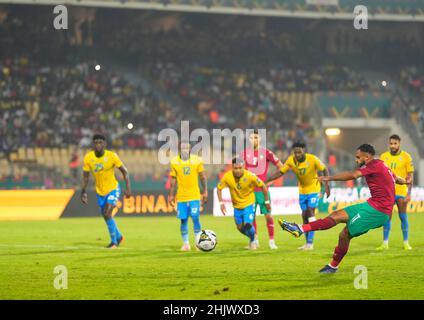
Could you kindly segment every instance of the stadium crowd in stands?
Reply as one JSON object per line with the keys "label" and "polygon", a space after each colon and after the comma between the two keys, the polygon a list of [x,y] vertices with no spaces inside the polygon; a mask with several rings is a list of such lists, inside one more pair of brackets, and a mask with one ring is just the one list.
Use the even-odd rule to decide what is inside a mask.
{"label": "stadium crowd in stands", "polygon": [[407,110],[410,114],[412,122],[416,124],[419,130],[421,135],[424,135],[424,106],[421,101],[424,95],[424,68],[417,66],[410,66],[400,69],[399,81],[406,91],[408,95],[403,97],[404,102],[408,109]]}
{"label": "stadium crowd in stands", "polygon": [[[94,132],[107,133],[113,148],[154,149],[158,147],[157,134],[163,128],[179,128],[180,119],[190,119],[197,128],[268,128],[268,147],[284,151],[286,157],[295,139],[312,145],[316,136],[311,112],[291,107],[282,94],[286,92],[348,91],[353,92],[383,90],[380,84],[372,81],[357,68],[345,61],[359,61],[364,57],[369,58],[369,65],[390,65],[394,60],[401,64],[417,60],[420,50],[409,37],[357,39],[357,33],[336,33],[332,39],[325,31],[327,26],[323,23],[322,32],[310,33],[316,22],[295,21],[244,17],[166,13],[148,14],[144,12],[85,9],[79,8],[72,13],[70,31],[58,31],[44,25],[51,13],[39,7],[32,10],[27,7],[20,11],[11,9],[0,11],[0,62],[0,151],[7,153],[20,147],[59,147],[77,145],[82,148],[88,147]],[[415,95],[424,95],[422,72],[409,68],[404,70],[398,79]],[[123,64],[139,75],[140,81],[133,81],[120,68]],[[424,123],[424,113],[420,107],[411,103],[418,120]],[[100,59],[105,61],[98,72],[94,68]],[[128,122],[134,124],[132,131],[127,128]],[[351,58],[359,54],[356,60]]]}
{"label": "stadium crowd in stands", "polygon": [[[130,83],[120,74],[94,69],[94,64],[89,62],[61,66],[40,65],[23,57],[5,58],[0,63],[0,107],[1,135],[3,143],[15,147],[62,147],[75,143],[84,148],[90,145],[93,132],[108,132],[115,147],[126,145],[130,147],[151,148],[155,147],[156,136],[154,134],[158,128],[168,126],[173,117],[170,106],[154,97],[151,93],[142,94],[141,90]],[[131,122],[141,123],[134,133],[130,135],[124,124]]]}

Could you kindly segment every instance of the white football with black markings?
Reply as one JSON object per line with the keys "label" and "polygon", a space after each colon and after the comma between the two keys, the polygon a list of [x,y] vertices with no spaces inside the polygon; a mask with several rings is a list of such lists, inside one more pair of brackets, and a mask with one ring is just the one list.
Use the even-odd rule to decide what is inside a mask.
{"label": "white football with black markings", "polygon": [[202,230],[200,235],[197,240],[196,244],[197,248],[198,248],[203,251],[211,251],[216,247],[217,241],[217,237],[215,232],[211,230]]}

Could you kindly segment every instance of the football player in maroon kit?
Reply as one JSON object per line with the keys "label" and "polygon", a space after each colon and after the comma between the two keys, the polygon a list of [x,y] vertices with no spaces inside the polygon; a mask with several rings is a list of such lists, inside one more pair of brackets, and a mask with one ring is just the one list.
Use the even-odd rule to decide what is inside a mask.
{"label": "football player in maroon kit", "polygon": [[305,232],[329,229],[340,223],[345,223],[346,227],[340,233],[338,245],[335,249],[332,261],[320,270],[321,273],[335,273],[338,269],[339,264],[348,251],[350,240],[368,232],[369,230],[381,227],[390,219],[395,201],[395,184],[411,184],[411,178],[404,179],[395,175],[383,161],[375,158],[375,151],[374,147],[368,144],[363,144],[356,150],[356,162],[359,168],[351,172],[346,172],[331,176],[322,176],[318,177],[319,182],[332,181],[346,181],[364,177],[370,190],[371,196],[367,202],[352,205],[340,210],[335,211],[325,218],[307,224],[299,225],[295,223],[291,223],[281,220],[279,222],[283,230],[287,231],[296,237],[300,237]]}
{"label": "football player in maroon kit", "polygon": [[[258,129],[255,129],[249,136],[251,147],[246,148],[241,154],[241,156],[245,163],[245,168],[251,172],[255,173],[261,180],[266,182],[270,163],[272,164],[280,170],[284,166],[273,152],[266,148],[260,147],[261,138]],[[271,215],[271,213],[267,208],[267,204],[271,204],[269,199],[267,203],[260,187],[254,190],[256,200],[254,205],[255,209],[255,215],[258,205],[260,209],[260,213],[264,215],[266,220],[269,238],[269,245],[271,249],[277,249],[274,238],[274,221]],[[253,224],[256,231],[255,239],[257,248],[260,245],[257,237],[257,225],[255,217]],[[270,200],[270,195],[268,193],[268,197]]]}

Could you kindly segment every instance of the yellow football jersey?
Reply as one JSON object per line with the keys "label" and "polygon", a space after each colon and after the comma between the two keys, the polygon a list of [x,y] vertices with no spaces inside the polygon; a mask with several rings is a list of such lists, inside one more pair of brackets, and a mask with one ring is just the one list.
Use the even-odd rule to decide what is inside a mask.
{"label": "yellow football jersey", "polygon": [[326,167],[319,158],[312,154],[307,153],[305,161],[300,163],[296,161],[294,155],[291,155],[284,164],[282,169],[280,171],[284,174],[290,169],[292,169],[296,175],[298,179],[299,193],[304,194],[319,193],[321,190],[321,186],[317,178],[318,176],[317,171],[323,171]]}
{"label": "yellow football jersey", "polygon": [[96,191],[100,196],[104,196],[108,194],[112,191],[118,188],[118,182],[115,176],[114,169],[115,167],[118,168],[122,166],[122,162],[116,153],[105,149],[104,156],[97,158],[94,151],[89,152],[85,155],[84,160],[83,171],[92,172],[95,179]]}
{"label": "yellow football jersey", "polygon": [[[391,155],[390,151],[387,151],[380,155],[380,160],[384,161],[394,174],[402,178],[406,178],[407,174],[414,172],[414,167],[412,157],[406,151],[402,151],[397,155]],[[408,185],[402,185],[396,184],[395,188],[395,192],[396,196],[407,196],[407,191]]]}
{"label": "yellow football jersey", "polygon": [[233,207],[237,209],[243,209],[255,203],[255,198],[254,191],[255,187],[262,187],[264,182],[253,173],[245,169],[243,176],[236,180],[231,169],[230,171],[226,172],[219,183],[217,187],[220,191],[226,187],[228,187],[230,191]]}
{"label": "yellow football jersey", "polygon": [[176,177],[178,186],[177,189],[176,200],[179,202],[185,202],[197,200],[200,200],[199,173],[204,172],[203,160],[199,157],[195,155],[190,155],[189,159],[185,161],[181,160],[179,156],[174,157],[171,161],[171,170],[170,174],[172,177]]}

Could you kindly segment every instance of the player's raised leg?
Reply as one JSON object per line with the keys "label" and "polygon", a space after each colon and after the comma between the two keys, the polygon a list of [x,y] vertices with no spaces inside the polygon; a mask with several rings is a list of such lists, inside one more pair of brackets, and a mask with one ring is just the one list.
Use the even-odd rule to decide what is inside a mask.
{"label": "player's raised leg", "polygon": [[[280,218],[279,222],[283,230],[287,231],[292,234],[296,237],[300,237],[303,233],[320,230],[326,230],[331,228],[340,223],[347,223],[349,220],[349,216],[347,212],[343,209],[334,212],[325,218],[316,220],[306,224],[301,225],[301,226],[295,223],[289,223],[284,221]],[[339,237],[339,243],[334,252],[332,262],[321,269],[319,273],[332,273],[336,272],[341,261],[345,255],[347,253],[351,237],[346,226],[346,228],[344,228]]]}
{"label": "player's raised leg", "polygon": [[345,223],[349,220],[349,216],[343,209],[334,212],[330,214],[330,215],[323,219],[318,219],[309,223],[301,225],[284,221],[281,217],[279,220],[279,223],[283,230],[288,232],[295,236],[295,237],[299,237],[303,234],[307,232],[321,230],[325,230],[329,229],[333,227],[339,223]]}

